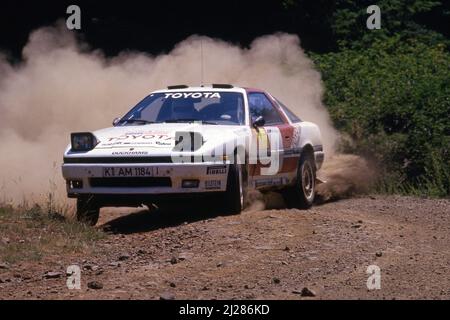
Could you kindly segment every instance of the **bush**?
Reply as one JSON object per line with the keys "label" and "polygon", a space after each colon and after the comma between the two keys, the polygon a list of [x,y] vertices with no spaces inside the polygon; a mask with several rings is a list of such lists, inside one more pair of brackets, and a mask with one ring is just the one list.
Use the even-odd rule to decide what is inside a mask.
{"label": "bush", "polygon": [[370,48],[361,50],[347,49],[337,53],[330,53],[322,55],[311,54],[322,74],[326,89],[325,101],[336,127],[350,136],[353,143],[341,145],[344,151],[353,152],[374,159],[380,164],[384,177],[380,184],[387,191],[401,190],[433,196],[444,196],[450,193],[450,55],[443,44],[431,46],[412,41],[400,41],[397,36],[373,44]]}

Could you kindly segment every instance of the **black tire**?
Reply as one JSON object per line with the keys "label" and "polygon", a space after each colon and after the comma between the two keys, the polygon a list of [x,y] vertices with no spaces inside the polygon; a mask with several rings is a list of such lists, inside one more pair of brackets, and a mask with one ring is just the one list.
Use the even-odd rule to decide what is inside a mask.
{"label": "black tire", "polygon": [[88,225],[93,226],[97,223],[99,218],[100,208],[96,205],[92,196],[88,197],[83,197],[77,198],[77,206],[76,217],[78,221],[84,223]]}
{"label": "black tire", "polygon": [[230,164],[227,182],[227,189],[224,195],[223,200],[227,214],[238,214],[244,209],[246,201],[247,183],[247,173],[246,166],[242,164]]}
{"label": "black tire", "polygon": [[315,196],[315,190],[316,170],[313,155],[309,154],[305,154],[300,158],[297,173],[297,177],[295,185],[284,190],[283,195],[286,203],[289,208],[308,209],[313,205]]}

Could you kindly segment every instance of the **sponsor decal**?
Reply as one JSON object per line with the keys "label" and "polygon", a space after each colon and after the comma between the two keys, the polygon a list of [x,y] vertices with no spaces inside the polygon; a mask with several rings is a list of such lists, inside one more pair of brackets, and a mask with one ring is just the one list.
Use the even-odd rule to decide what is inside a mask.
{"label": "sponsor decal", "polygon": [[215,166],[207,167],[207,175],[211,175],[224,174],[227,172],[227,169],[226,165],[222,165],[220,166]]}
{"label": "sponsor decal", "polygon": [[205,189],[211,190],[216,189],[221,189],[221,181],[219,180],[206,180],[205,183]]}
{"label": "sponsor decal", "polygon": [[175,99],[184,98],[205,98],[209,99],[216,98],[220,99],[221,97],[219,92],[186,92],[180,93],[165,93],[165,98],[171,98]]}
{"label": "sponsor decal", "polygon": [[148,152],[146,151],[116,151],[111,153],[113,154],[111,155],[122,156],[137,156],[148,155]]}
{"label": "sponsor decal", "polygon": [[300,143],[300,139],[301,129],[300,127],[296,127],[294,126],[293,136],[292,137],[290,149],[294,149],[298,147]]}
{"label": "sponsor decal", "polygon": [[147,131],[145,132],[128,132],[124,134],[117,136],[109,137],[105,142],[100,145],[104,147],[121,146],[139,145],[144,146],[156,146],[154,147],[163,146],[170,146],[174,145],[174,136],[166,132],[156,131]]}
{"label": "sponsor decal", "polygon": [[261,187],[270,186],[281,185],[283,182],[282,178],[278,178],[274,179],[260,179],[255,181],[255,186],[256,188]]}
{"label": "sponsor decal", "polygon": [[156,145],[167,146],[171,146],[172,144],[171,142],[157,141],[155,143]]}
{"label": "sponsor decal", "polygon": [[301,149],[299,148],[294,148],[292,149],[288,149],[284,151],[284,156],[295,155],[297,155],[301,153]]}

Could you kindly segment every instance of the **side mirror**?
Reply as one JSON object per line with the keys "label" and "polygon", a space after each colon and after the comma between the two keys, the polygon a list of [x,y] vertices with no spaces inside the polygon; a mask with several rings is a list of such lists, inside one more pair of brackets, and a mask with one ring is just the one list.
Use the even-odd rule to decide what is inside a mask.
{"label": "side mirror", "polygon": [[258,116],[253,122],[253,127],[257,129],[259,127],[261,127],[265,125],[265,118],[264,120],[263,116]]}
{"label": "side mirror", "polygon": [[112,123],[113,126],[116,126],[119,122],[121,119],[122,118],[115,118]]}

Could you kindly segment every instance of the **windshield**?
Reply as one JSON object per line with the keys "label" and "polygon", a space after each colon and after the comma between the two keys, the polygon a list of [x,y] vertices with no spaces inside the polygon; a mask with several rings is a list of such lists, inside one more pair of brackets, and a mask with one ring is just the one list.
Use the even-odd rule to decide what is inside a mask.
{"label": "windshield", "polygon": [[174,92],[154,93],[149,95],[140,102],[118,122],[121,125],[139,125],[151,123],[176,122],[187,122],[200,121],[206,124],[239,125],[243,125],[245,121],[244,102],[242,94],[237,92],[205,92]]}

